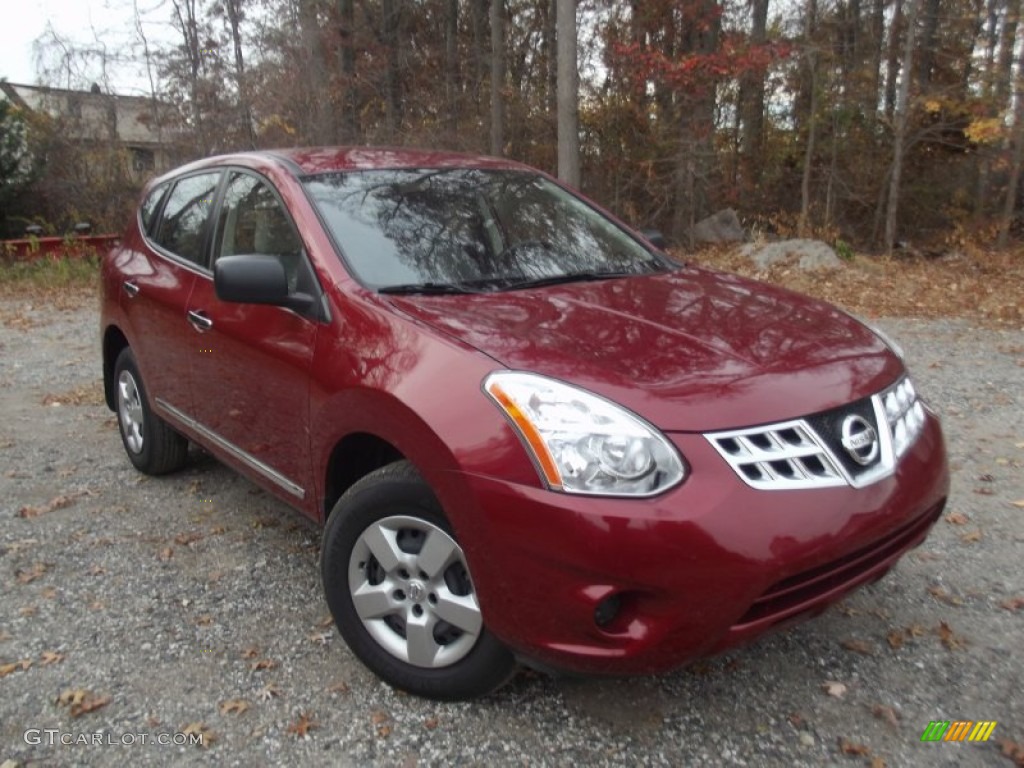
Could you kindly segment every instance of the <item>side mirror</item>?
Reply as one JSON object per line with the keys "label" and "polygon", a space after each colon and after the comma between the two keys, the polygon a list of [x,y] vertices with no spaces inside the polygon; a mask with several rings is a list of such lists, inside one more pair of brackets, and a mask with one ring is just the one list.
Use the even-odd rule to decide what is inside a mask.
{"label": "side mirror", "polygon": [[650,244],[661,250],[667,249],[668,244],[662,233],[656,229],[651,228],[641,230],[640,233]]}
{"label": "side mirror", "polygon": [[303,293],[289,293],[287,278],[283,264],[274,256],[259,254],[249,254],[220,257],[214,264],[214,283],[216,295],[224,302],[263,304],[287,307],[301,313],[308,313],[315,305],[316,301],[313,296]]}

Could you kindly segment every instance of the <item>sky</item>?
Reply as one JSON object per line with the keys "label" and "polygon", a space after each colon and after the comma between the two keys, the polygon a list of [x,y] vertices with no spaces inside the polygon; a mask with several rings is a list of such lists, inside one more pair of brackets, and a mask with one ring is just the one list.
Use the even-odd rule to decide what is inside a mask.
{"label": "sky", "polygon": [[[0,24],[0,76],[11,82],[33,84],[38,80],[32,42],[43,36],[49,23],[60,36],[81,45],[91,45],[98,41],[113,55],[129,52],[134,32],[133,0],[7,0],[8,7]],[[144,20],[144,28],[150,40],[168,40],[170,8],[166,0],[139,0],[139,8]],[[147,81],[137,65],[122,65],[108,71],[108,84],[117,93],[137,93],[146,91]],[[101,72],[97,69],[87,73],[92,79],[101,80]],[[59,86],[67,83],[52,83]]]}

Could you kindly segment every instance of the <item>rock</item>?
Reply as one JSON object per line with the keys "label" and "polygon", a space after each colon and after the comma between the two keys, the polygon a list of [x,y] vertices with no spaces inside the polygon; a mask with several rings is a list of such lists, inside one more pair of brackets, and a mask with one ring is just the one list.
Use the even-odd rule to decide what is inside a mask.
{"label": "rock", "polygon": [[741,247],[740,253],[750,259],[760,269],[765,269],[777,263],[785,261],[794,261],[800,269],[810,271],[821,269],[832,269],[841,267],[842,263],[832,248],[824,242],[807,239],[793,239],[770,243],[752,243]]}
{"label": "rock", "polygon": [[741,242],[745,240],[745,232],[734,209],[729,208],[720,211],[696,223],[693,229],[693,240],[698,243],[714,243]]}

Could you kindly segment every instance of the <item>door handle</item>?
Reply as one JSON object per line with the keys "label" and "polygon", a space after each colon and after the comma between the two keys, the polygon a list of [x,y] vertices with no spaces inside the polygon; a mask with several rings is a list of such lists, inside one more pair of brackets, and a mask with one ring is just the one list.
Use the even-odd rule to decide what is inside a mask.
{"label": "door handle", "polygon": [[124,292],[129,298],[133,298],[137,296],[140,290],[139,286],[134,282],[126,280],[122,284],[122,288]]}
{"label": "door handle", "polygon": [[189,323],[198,331],[203,332],[211,330],[213,326],[213,321],[200,310],[192,310],[187,313]]}

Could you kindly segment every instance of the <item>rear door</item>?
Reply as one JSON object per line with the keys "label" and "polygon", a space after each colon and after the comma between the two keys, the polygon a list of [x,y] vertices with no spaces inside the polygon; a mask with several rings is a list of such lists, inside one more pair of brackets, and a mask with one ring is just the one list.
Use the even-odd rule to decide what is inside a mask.
{"label": "rear door", "polygon": [[[309,376],[319,321],[282,307],[222,302],[217,298],[211,273],[204,273],[196,278],[188,308],[190,316],[202,318],[192,326],[191,357],[192,401],[199,426],[223,451],[265,480],[269,487],[295,505],[311,511],[312,473],[309,451]],[[283,202],[268,178],[247,171],[231,170],[228,176],[214,230],[213,259],[228,255],[269,254],[283,262],[291,291],[320,295],[320,289],[307,258],[303,242]]]}
{"label": "rear door", "polygon": [[197,276],[208,270],[209,225],[215,196],[222,173],[218,170],[192,174],[161,185],[143,202],[140,225],[142,240],[135,249],[125,252],[125,260],[119,267],[122,277],[121,300],[132,334],[131,342],[151,404],[167,413],[168,407],[187,414],[192,408],[188,379],[190,354],[186,306]]}

